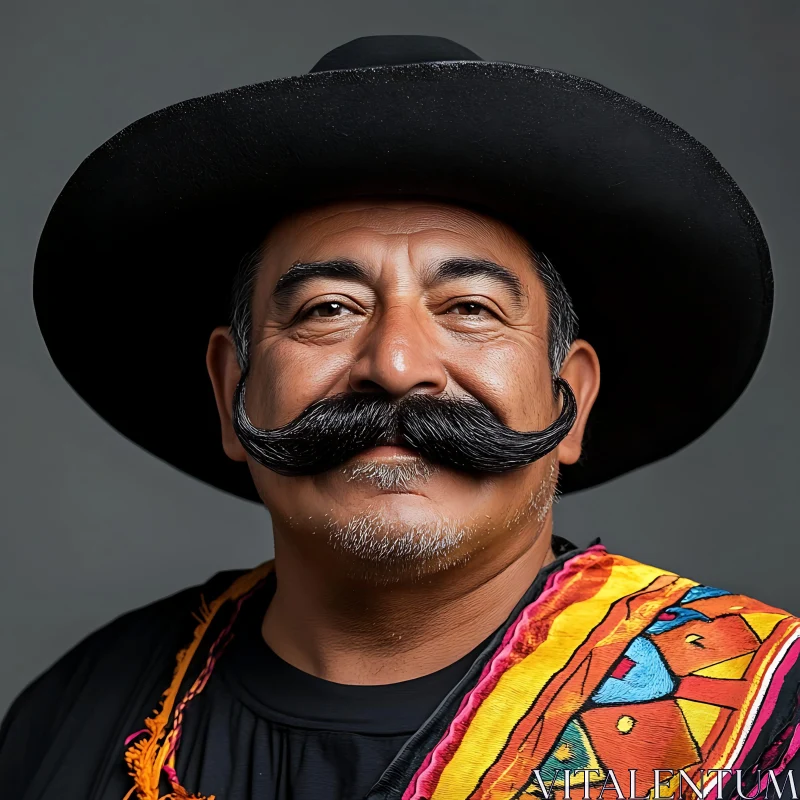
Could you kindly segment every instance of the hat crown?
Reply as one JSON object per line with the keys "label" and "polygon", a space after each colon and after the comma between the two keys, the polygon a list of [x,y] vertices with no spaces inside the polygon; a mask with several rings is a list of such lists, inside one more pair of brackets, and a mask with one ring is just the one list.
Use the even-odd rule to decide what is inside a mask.
{"label": "hat crown", "polygon": [[442,37],[418,35],[377,35],[357,38],[326,53],[311,69],[311,73],[333,70],[376,67],[417,63],[449,61],[483,61],[479,56],[467,48],[451,40]]}

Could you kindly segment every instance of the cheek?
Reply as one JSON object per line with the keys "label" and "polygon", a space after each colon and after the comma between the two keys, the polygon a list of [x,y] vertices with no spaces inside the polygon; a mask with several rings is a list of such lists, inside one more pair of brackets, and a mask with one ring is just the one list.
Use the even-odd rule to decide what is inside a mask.
{"label": "cheek", "polygon": [[333,348],[328,348],[304,345],[288,340],[277,340],[264,346],[255,354],[252,370],[247,382],[247,408],[252,422],[259,427],[275,428],[288,423],[295,418],[312,403],[322,398],[347,389],[347,376],[352,359],[348,352],[332,352]]}
{"label": "cheek", "polygon": [[532,430],[551,422],[553,398],[552,394],[550,368],[546,353],[526,342],[505,340],[501,342],[487,343],[452,360],[452,366],[448,371],[461,387],[489,406],[505,424],[520,430]]}

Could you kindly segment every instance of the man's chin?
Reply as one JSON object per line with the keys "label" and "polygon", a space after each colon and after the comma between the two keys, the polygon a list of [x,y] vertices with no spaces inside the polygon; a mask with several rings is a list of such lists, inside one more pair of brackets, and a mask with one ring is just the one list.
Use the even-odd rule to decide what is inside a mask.
{"label": "man's chin", "polygon": [[372,504],[370,509],[343,519],[329,518],[325,526],[326,535],[332,548],[351,562],[353,574],[389,583],[435,573],[466,560],[474,532],[465,522],[442,517],[425,498],[406,493],[381,498],[381,502]]}

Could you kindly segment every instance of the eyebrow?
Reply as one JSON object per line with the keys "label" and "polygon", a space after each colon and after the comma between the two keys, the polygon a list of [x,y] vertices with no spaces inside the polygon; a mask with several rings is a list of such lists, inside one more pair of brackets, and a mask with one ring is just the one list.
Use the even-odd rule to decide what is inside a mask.
{"label": "eyebrow", "polygon": [[521,280],[517,275],[508,269],[494,262],[484,259],[457,257],[444,260],[432,267],[428,280],[429,285],[462,277],[482,277],[500,284],[511,292],[518,304],[524,299],[525,294]]}
{"label": "eyebrow", "polygon": [[[277,281],[272,294],[272,299],[281,305],[288,303],[305,282],[320,278],[343,278],[366,283],[370,277],[366,268],[357,262],[347,259],[335,259],[325,261],[293,264]],[[516,274],[494,262],[484,259],[461,257],[454,257],[438,262],[429,269],[425,280],[428,285],[465,277],[482,277],[498,283],[511,292],[518,304],[522,301],[525,295],[521,281]]]}
{"label": "eyebrow", "polygon": [[272,294],[272,299],[281,304],[288,303],[304,283],[317,278],[343,278],[365,282],[368,278],[368,272],[363,266],[354,261],[346,259],[336,259],[325,261],[293,264],[278,280]]}

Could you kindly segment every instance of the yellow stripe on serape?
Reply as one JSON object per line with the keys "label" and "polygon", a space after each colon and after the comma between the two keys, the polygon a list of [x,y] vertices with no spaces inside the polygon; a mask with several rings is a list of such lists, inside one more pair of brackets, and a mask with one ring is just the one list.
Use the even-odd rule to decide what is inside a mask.
{"label": "yellow stripe on serape", "polygon": [[431,800],[465,800],[476,787],[485,771],[493,764],[519,720],[525,715],[550,679],[567,665],[578,648],[604,619],[613,605],[622,599],[649,586],[655,580],[665,574],[664,570],[622,559],[624,563],[613,566],[608,579],[594,595],[567,606],[554,618],[549,634],[536,650],[504,673],[496,686],[477,711],[452,759],[444,769]]}

